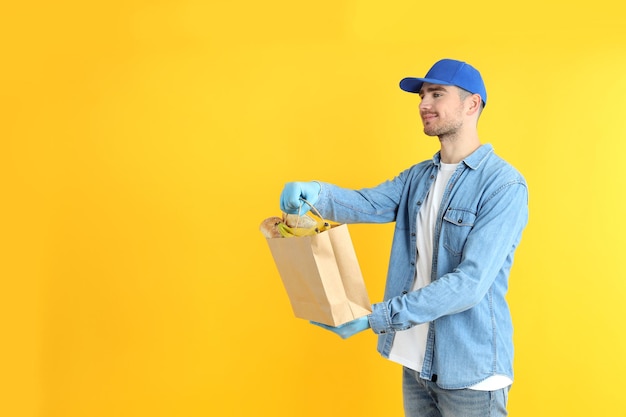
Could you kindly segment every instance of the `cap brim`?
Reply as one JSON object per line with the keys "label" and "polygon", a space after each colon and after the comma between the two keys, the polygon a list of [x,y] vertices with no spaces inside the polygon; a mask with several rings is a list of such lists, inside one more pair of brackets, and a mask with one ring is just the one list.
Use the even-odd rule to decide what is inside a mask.
{"label": "cap brim", "polygon": [[400,88],[405,91],[413,93],[419,93],[424,82],[435,84],[444,85],[451,85],[449,82],[430,78],[418,78],[408,77],[400,80]]}

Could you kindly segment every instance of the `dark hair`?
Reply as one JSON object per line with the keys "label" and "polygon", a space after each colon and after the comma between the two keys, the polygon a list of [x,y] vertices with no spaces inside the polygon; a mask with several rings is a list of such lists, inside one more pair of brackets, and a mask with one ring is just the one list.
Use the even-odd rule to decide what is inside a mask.
{"label": "dark hair", "polygon": [[[471,95],[473,95],[474,94],[469,91],[459,87],[459,95],[462,101],[464,100]],[[481,97],[481,105],[479,111],[479,116],[481,114],[485,104]]]}

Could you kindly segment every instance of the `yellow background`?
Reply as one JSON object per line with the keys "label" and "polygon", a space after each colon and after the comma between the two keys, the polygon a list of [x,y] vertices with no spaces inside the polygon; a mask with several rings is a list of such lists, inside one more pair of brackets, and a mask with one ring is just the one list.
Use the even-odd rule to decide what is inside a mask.
{"label": "yellow background", "polygon": [[[515,321],[516,381],[510,396],[511,417],[624,415],[626,283],[624,261],[626,208],[623,159],[626,148],[626,32],[617,1],[446,2],[321,0],[316,2],[163,0],[34,1],[4,3],[0,17],[0,336],[0,415],[9,417],[184,416],[401,416],[400,368],[376,354],[374,333],[363,333],[345,341],[294,317],[258,224],[264,218],[279,214],[278,196],[286,181],[319,179],[350,187],[373,186],[437,151],[437,141],[422,134],[415,96],[398,90],[402,76],[421,76],[440,57],[468,60],[483,72],[490,99],[479,125],[480,137],[525,174],[530,188],[530,220],[511,275],[510,301]],[[373,303],[382,299],[392,225],[356,225],[349,227]]]}

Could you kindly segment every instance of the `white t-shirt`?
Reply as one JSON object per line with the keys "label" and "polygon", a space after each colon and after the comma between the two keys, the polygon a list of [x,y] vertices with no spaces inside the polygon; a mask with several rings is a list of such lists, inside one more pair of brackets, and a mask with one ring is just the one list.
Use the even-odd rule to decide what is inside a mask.
{"label": "white t-shirt", "polygon": [[[429,284],[432,266],[433,242],[434,229],[438,213],[445,188],[458,165],[441,163],[440,171],[430,189],[422,208],[418,212],[417,221],[420,232],[417,236],[417,256],[416,275],[412,290],[417,290]],[[428,333],[428,323],[423,323],[406,330],[397,332],[389,355],[389,359],[413,370],[420,371],[423,365]],[[507,377],[500,375],[495,375],[480,383],[469,388],[479,390],[494,390],[506,387],[513,382]]]}

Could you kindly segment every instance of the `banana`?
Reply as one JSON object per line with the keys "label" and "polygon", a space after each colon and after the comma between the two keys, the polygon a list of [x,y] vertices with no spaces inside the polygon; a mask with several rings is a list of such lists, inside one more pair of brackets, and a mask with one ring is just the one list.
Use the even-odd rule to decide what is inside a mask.
{"label": "banana", "polygon": [[285,223],[282,222],[277,225],[277,227],[280,233],[283,237],[296,237],[311,236],[316,234],[319,232],[317,227],[306,228],[294,227],[289,226]]}
{"label": "banana", "polygon": [[277,224],[277,229],[280,234],[282,238],[294,237],[295,235],[291,232],[290,228],[286,224],[281,222]]}
{"label": "banana", "polygon": [[[331,224],[323,220],[319,220],[319,221],[307,216],[301,216],[301,220],[305,218],[309,220],[302,223],[306,225],[306,227],[300,224],[301,222],[294,222],[298,219],[291,218],[287,221],[283,212],[283,218],[277,217],[271,217],[266,219],[261,223],[260,228],[265,237],[269,239],[271,238],[294,237],[312,236],[322,232],[328,230],[332,227]],[[293,222],[292,224],[298,224],[298,228],[289,224]]]}
{"label": "banana", "polygon": [[319,221],[318,224],[317,229],[318,227],[319,232],[322,232],[331,229],[331,226],[329,222],[321,221]]}

